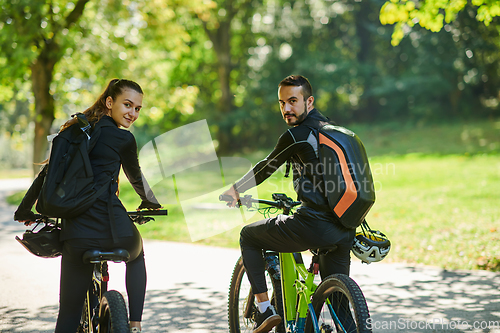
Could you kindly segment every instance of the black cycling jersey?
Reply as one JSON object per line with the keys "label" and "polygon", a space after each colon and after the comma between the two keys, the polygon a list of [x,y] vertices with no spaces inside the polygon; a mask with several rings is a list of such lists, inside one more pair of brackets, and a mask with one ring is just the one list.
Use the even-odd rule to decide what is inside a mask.
{"label": "black cycling jersey", "polygon": [[322,178],[320,174],[322,170],[318,156],[318,142],[311,128],[320,128],[322,124],[328,123],[332,123],[328,118],[324,116],[317,110],[313,109],[308,114],[304,121],[298,125],[289,129],[281,135],[273,151],[264,159],[255,165],[248,173],[235,183],[235,187],[238,192],[242,193],[252,187],[260,184],[269,177],[282,165],[289,160],[293,168],[293,176],[294,188],[297,193],[297,199],[305,204],[310,203],[323,206],[328,204],[323,191]]}
{"label": "black cycling jersey", "polygon": [[323,179],[321,175],[322,170],[318,155],[318,143],[313,130],[331,122],[314,108],[308,114],[303,122],[282,134],[274,150],[263,160],[256,164],[252,170],[235,183],[235,189],[241,193],[256,185],[261,183],[286,162],[290,161],[293,167],[294,189],[303,205],[296,210],[293,215],[280,215],[247,225],[240,232],[240,244],[243,261],[252,289],[256,293],[263,293],[267,291],[266,279],[264,274],[265,264],[262,254],[262,249],[280,252],[300,252],[309,249],[336,245],[337,249],[320,258],[320,270],[322,279],[333,273],[349,274],[350,260],[350,251],[355,233],[354,229],[345,229],[330,210],[317,209],[328,205],[323,192]]}

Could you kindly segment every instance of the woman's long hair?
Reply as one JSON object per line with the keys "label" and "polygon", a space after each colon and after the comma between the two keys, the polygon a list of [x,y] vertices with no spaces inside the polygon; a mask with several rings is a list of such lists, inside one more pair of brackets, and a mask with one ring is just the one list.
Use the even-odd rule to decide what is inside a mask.
{"label": "woman's long hair", "polygon": [[[87,119],[91,124],[94,124],[100,120],[103,116],[108,114],[109,110],[106,106],[106,100],[109,95],[114,101],[122,93],[124,89],[128,88],[134,90],[139,93],[144,94],[139,84],[133,81],[125,79],[112,79],[109,83],[105,90],[95,102],[94,104],[83,112]],[[62,131],[66,129],[77,122],[77,118],[72,118],[65,123],[61,126],[60,131]]]}

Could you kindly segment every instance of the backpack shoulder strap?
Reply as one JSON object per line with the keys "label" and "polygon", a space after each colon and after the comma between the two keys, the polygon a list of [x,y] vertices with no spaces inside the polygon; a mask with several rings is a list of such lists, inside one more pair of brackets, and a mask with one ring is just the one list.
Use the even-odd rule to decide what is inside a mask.
{"label": "backpack shoulder strap", "polygon": [[[305,117],[307,118],[299,125],[301,126],[305,126],[311,129],[315,136],[317,141],[319,142],[318,140],[319,130],[323,123],[326,124],[328,123],[324,122],[319,122],[316,120],[309,117]],[[287,178],[289,177],[291,166],[291,159],[286,160],[286,166],[285,173],[284,177]]]}

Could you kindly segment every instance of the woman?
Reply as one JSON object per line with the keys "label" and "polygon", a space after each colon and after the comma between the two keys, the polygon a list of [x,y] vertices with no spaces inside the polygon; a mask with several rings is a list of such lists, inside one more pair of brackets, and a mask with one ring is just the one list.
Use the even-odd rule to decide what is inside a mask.
{"label": "woman", "polygon": [[[115,248],[126,248],[132,256],[126,266],[126,285],[129,302],[131,332],[141,332],[141,321],[144,303],[146,286],[146,273],[142,243],[140,233],[128,216],[125,208],[117,196],[118,184],[116,180],[110,185],[108,179],[118,174],[121,166],[142,202],[138,209],[156,209],[161,208],[142,175],[138,161],[136,141],[132,133],[119,127],[129,128],[138,117],[142,106],[143,91],[138,84],[130,80],[114,79],[108,85],[106,89],[93,106],[83,112],[92,125],[100,122],[102,130],[97,142],[89,155],[95,178],[96,190],[102,186],[111,186],[109,191],[104,191],[89,210],[76,218],[63,220],[61,239],[64,243],[61,265],[60,296],[60,306],[55,333],[73,333],[77,331],[86,293],[91,279],[93,264],[83,264],[82,257],[83,253],[90,248],[109,250]],[[31,208],[39,192],[33,189],[41,187],[41,181],[37,177],[15,214],[14,219],[23,222],[31,219]],[[78,126],[76,119],[71,119],[61,127],[61,132],[72,126]],[[108,203],[111,199],[114,222],[111,225]]]}

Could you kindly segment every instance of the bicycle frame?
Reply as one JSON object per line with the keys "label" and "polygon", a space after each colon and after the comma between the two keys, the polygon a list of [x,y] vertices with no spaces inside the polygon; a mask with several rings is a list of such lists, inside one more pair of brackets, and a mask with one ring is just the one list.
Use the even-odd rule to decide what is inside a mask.
{"label": "bicycle frame", "polygon": [[[284,311],[284,318],[285,328],[287,332],[304,332],[305,322],[308,310],[314,312],[313,308],[307,300],[310,300],[317,286],[314,283],[314,274],[307,271],[299,253],[279,253],[279,257],[281,272],[281,281]],[[300,256],[300,261],[295,260]]]}
{"label": "bicycle frame", "polygon": [[107,291],[108,287],[109,276],[108,271],[108,265],[106,261],[102,262],[94,264],[91,284],[87,292],[86,300],[85,304],[87,307],[86,315],[87,313],[87,320],[86,324],[88,324],[87,329],[89,333],[96,333],[98,329],[99,309],[99,304],[100,300],[105,292]]}
{"label": "bicycle frame", "polygon": [[[305,331],[306,318],[309,312],[315,333],[320,333],[319,325],[315,315],[315,311],[310,300],[318,286],[313,282],[318,271],[311,266],[311,269],[306,269],[301,253],[279,253],[280,271],[283,302],[283,311],[285,328],[286,332],[301,333]],[[343,326],[329,301],[327,300],[330,314],[337,325],[344,330]]]}

